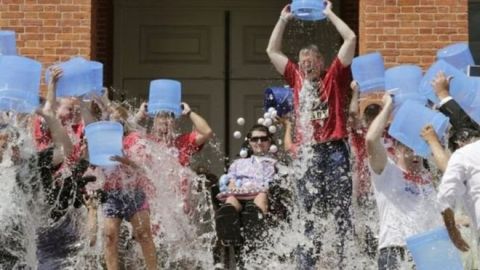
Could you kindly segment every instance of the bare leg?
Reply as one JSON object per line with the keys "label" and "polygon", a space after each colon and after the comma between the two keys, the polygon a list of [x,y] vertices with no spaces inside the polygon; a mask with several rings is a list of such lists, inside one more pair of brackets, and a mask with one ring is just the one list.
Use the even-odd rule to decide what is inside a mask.
{"label": "bare leg", "polygon": [[236,208],[237,212],[240,212],[242,209],[242,207],[240,203],[234,196],[231,196],[226,199],[225,203],[228,203],[235,207],[235,210]]}
{"label": "bare leg", "polygon": [[118,218],[105,218],[105,259],[107,266],[107,270],[119,270],[118,246],[119,236],[120,225],[122,220]]}
{"label": "bare leg", "polygon": [[264,215],[265,214],[268,212],[268,200],[267,195],[265,192],[261,192],[255,197],[254,202],[255,205],[260,208]]}
{"label": "bare leg", "polygon": [[133,215],[130,221],[132,225],[135,237],[141,246],[143,254],[145,259],[145,263],[148,270],[157,270],[157,258],[156,249],[153,240],[151,229],[150,218],[148,210],[141,210]]}

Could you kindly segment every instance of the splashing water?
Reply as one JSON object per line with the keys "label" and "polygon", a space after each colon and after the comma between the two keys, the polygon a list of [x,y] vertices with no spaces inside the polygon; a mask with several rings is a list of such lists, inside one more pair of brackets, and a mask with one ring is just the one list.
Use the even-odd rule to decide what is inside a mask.
{"label": "splashing water", "polygon": [[[214,260],[216,240],[214,219],[215,215],[210,191],[205,177],[196,175],[190,168],[179,165],[177,153],[174,149],[143,139],[137,145],[139,151],[144,151],[143,155],[133,156],[134,161],[141,165],[141,169],[149,180],[146,190],[159,265],[161,269],[211,269],[225,267]],[[296,122],[302,132],[302,143],[297,156],[290,164],[281,164],[271,191],[272,214],[267,217],[267,227],[257,239],[249,239],[239,253],[240,263],[244,269],[295,269],[298,265],[296,261],[298,247],[303,245],[307,248],[314,248],[304,231],[307,220],[320,221],[314,224],[316,230],[321,232],[322,250],[317,265],[319,269],[336,269],[337,243],[334,217],[330,213],[320,219],[303,209],[299,197],[297,183],[305,174],[311,165],[314,154],[312,146],[313,134],[309,110],[318,96],[313,94],[311,83],[306,82],[300,96],[300,118]],[[99,228],[94,246],[87,244],[90,236],[86,226],[87,212],[84,207],[76,209],[71,205],[63,219],[53,222],[47,218],[52,206],[45,203],[45,194],[41,191],[34,191],[34,185],[28,186],[27,192],[19,187],[16,180],[20,171],[23,178],[33,173],[12,162],[12,151],[7,147],[0,164],[0,228],[0,240],[6,250],[17,258],[7,269],[35,269],[38,265],[38,242],[42,231],[46,228],[56,232],[57,227],[68,228],[76,235],[68,245],[70,252],[51,263],[64,269],[106,269],[104,258],[104,230],[105,220],[100,210],[97,216]],[[133,237],[132,227],[126,222],[122,224],[119,247],[121,264],[127,269],[145,269],[140,247]],[[376,269],[376,262],[365,254],[363,240],[354,238],[345,245],[346,269]],[[35,154],[33,143],[28,126],[31,122],[3,116],[2,121],[19,130],[19,136],[9,144],[22,144],[20,156],[25,160]],[[88,190],[92,191],[102,187],[105,182],[105,172],[96,170],[91,172],[97,177],[96,182],[88,184]],[[206,145],[221,157],[220,143],[214,140]],[[123,185],[135,181],[131,176],[122,175]],[[359,222],[375,227],[377,220],[363,220]],[[306,187],[310,193],[317,193],[316,187],[310,185]],[[222,158],[214,160],[201,160],[205,163],[223,162]]]}

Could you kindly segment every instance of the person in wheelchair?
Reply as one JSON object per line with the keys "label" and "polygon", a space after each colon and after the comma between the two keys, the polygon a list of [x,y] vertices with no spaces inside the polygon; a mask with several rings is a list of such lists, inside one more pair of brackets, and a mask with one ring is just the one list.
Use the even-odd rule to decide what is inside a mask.
{"label": "person in wheelchair", "polygon": [[268,153],[273,142],[272,135],[264,125],[254,125],[250,130],[244,145],[247,150],[247,156],[239,158],[233,162],[229,168],[228,173],[220,178],[220,192],[216,197],[225,204],[217,211],[216,223],[217,235],[220,240],[237,242],[241,240],[240,228],[243,227],[243,236],[246,238],[257,238],[265,222],[264,218],[268,211],[268,197],[269,185],[274,179],[276,172],[276,167],[277,159]]}

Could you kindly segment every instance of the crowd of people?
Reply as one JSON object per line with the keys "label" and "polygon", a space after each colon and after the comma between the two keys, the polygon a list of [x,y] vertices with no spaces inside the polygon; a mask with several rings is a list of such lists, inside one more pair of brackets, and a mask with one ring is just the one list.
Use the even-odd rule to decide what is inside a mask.
{"label": "crowd of people", "polygon": [[[359,111],[359,86],[352,78],[350,68],[356,49],[356,35],[332,10],[332,4],[327,0],[324,12],[344,41],[329,68],[315,44],[300,49],[297,62],[290,59],[282,52],[283,33],[293,17],[289,4],[283,9],[270,37],[266,52],[273,65],[293,90],[293,109],[291,114],[275,119],[284,132],[282,151],[288,157],[287,162],[271,149],[276,143],[274,136],[264,124],[254,125],[247,134],[243,147],[248,151],[230,164],[227,174],[220,178],[215,221],[217,237],[221,246],[242,244],[247,238],[264,239],[268,237],[269,216],[279,214],[272,210],[279,198],[272,195],[274,183],[278,180],[279,163],[306,163],[305,171],[283,177],[294,180],[293,190],[286,191],[295,198],[289,207],[298,207],[304,227],[302,232],[309,243],[300,244],[293,252],[297,269],[349,269],[348,262],[353,260],[347,242],[352,241],[360,233],[354,219],[354,210],[368,217],[369,223],[364,225],[364,251],[377,261],[378,269],[397,269],[405,263],[412,263],[406,247],[405,238],[445,225],[454,246],[466,253],[474,244],[463,236],[459,226],[473,228],[474,234],[480,229],[479,183],[480,163],[480,126],[469,117],[449,94],[449,78],[440,72],[431,83],[441,103],[435,105],[439,111],[450,118],[448,149],[429,124],[420,133],[431,149],[434,167],[408,147],[386,133],[395,106],[390,92],[386,92],[381,103],[368,105],[363,111]],[[56,85],[63,71],[56,66],[51,72],[46,98],[34,115],[18,115],[11,112],[4,113],[0,129],[0,160],[2,183],[7,176],[15,184],[1,187],[2,195],[25,194],[19,198],[9,198],[10,206],[23,211],[3,211],[0,253],[0,269],[27,269],[34,265],[39,269],[63,269],[62,261],[75,251],[80,223],[87,227],[89,246],[97,243],[98,216],[102,215],[105,265],[107,269],[121,269],[119,252],[120,230],[123,219],[131,224],[133,237],[140,244],[146,269],[159,269],[158,259],[149,201],[156,192],[152,173],[163,168],[155,168],[155,156],[150,147],[162,149],[181,167],[189,168],[191,157],[200,151],[214,133],[209,124],[186,103],[182,103],[181,116],[190,120],[193,126],[193,132],[177,135],[175,115],[170,110],[151,114],[145,102],[132,114],[123,104],[108,98],[108,91],[87,101],[81,98],[56,98]],[[119,122],[123,127],[123,155],[110,157],[120,165],[112,169],[89,165],[85,126],[100,120]],[[326,248],[324,231],[318,226],[327,216],[332,216],[334,220],[335,245],[334,267],[322,265],[321,250]],[[184,215],[190,216],[195,207],[189,197],[193,181],[186,175],[176,175],[174,186],[182,198]],[[78,220],[72,210],[84,207],[88,212],[86,222]],[[88,188],[95,182],[103,183],[99,189]],[[441,180],[435,180],[436,170],[440,171]],[[251,249],[262,248],[252,244]]]}

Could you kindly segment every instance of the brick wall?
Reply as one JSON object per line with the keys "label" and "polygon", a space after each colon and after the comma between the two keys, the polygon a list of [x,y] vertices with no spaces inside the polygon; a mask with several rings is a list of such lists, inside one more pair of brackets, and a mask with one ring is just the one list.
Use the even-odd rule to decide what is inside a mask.
{"label": "brick wall", "polygon": [[0,25],[1,29],[14,30],[17,34],[17,50],[18,54],[32,58],[43,63],[44,68],[58,61],[63,61],[68,59],[73,55],[79,55],[88,58],[91,56],[91,0],[0,0]]}
{"label": "brick wall", "polygon": [[384,57],[386,66],[390,67],[399,64],[410,63],[417,64],[424,68],[428,67],[435,59],[436,50],[451,43],[468,41],[468,0],[361,0],[360,5],[360,41],[359,48],[361,54],[376,51],[381,52]]}

